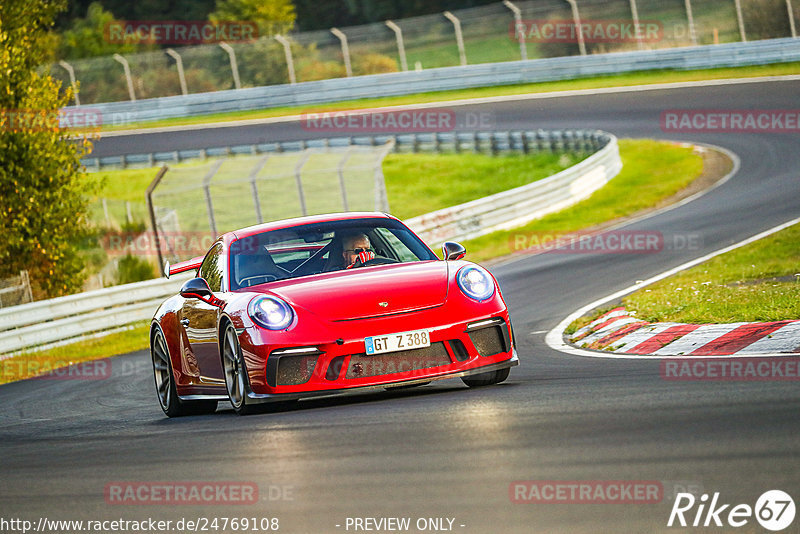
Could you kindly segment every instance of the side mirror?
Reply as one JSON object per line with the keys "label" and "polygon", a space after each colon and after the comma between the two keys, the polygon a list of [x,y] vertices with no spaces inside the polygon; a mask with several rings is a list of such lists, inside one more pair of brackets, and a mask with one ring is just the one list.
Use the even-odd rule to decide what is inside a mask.
{"label": "side mirror", "polygon": [[442,253],[445,260],[459,260],[463,258],[466,253],[466,249],[460,244],[455,242],[447,241],[442,246]]}
{"label": "side mirror", "polygon": [[213,295],[207,282],[202,278],[193,278],[184,283],[180,290],[180,295],[185,298],[195,298],[206,299],[212,297]]}

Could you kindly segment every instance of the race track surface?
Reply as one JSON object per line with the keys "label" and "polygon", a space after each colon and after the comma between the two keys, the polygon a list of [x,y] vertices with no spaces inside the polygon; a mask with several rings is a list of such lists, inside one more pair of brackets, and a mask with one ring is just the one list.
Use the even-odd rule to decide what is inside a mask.
{"label": "race track surface", "polygon": [[[295,409],[241,418],[224,405],[213,416],[165,419],[156,401],[148,354],[142,352],[113,359],[111,376],[104,380],[34,380],[0,386],[0,516],[58,519],[278,517],[281,532],[344,533],[347,517],[411,517],[413,533],[417,518],[454,518],[453,531],[467,533],[522,532],[653,532],[685,530],[666,527],[676,486],[698,486],[708,493],[720,492],[720,502],[753,506],[761,493],[776,488],[800,498],[800,390],[797,382],[688,382],[663,380],[658,362],[585,358],[554,352],[544,344],[544,333],[583,304],[800,215],[800,145],[796,134],[758,133],[666,134],[660,130],[659,115],[665,109],[797,109],[800,81],[778,81],[474,105],[457,112],[490,113],[496,129],[599,128],[621,137],[650,137],[707,143],[726,148],[741,157],[741,170],[729,181],[692,202],[635,223],[625,229],[700,236],[701,247],[637,255],[558,254],[524,257],[494,267],[508,302],[518,339],[520,364],[500,386],[469,390],[458,380],[441,381],[419,389],[304,401]],[[260,489],[260,503],[253,505],[118,506],[106,503],[103,488],[117,481],[253,481]],[[516,480],[645,480],[662,482],[666,494],[657,504],[514,504],[508,488]],[[293,122],[177,133],[111,137],[97,143],[96,156],[313,137]],[[753,519],[738,532],[765,532]],[[800,519],[783,532],[800,532]]]}

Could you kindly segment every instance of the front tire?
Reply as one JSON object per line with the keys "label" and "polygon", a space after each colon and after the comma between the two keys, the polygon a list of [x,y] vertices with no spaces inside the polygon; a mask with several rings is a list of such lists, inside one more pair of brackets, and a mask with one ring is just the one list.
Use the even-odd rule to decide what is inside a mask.
{"label": "front tire", "polygon": [[229,323],[225,329],[222,341],[222,360],[227,392],[232,406],[235,412],[241,416],[257,412],[256,406],[247,403],[247,387],[248,381],[247,372],[235,328]]}
{"label": "front tire", "polygon": [[510,372],[510,368],[505,368],[499,370],[462,377],[462,381],[471,388],[497,384],[505,381],[508,377]]}
{"label": "front tire", "polygon": [[181,401],[177,394],[171,362],[164,336],[160,328],[157,328],[151,343],[151,352],[157,397],[161,408],[168,417],[177,417],[191,415],[209,414],[215,412],[217,407],[217,401],[206,400],[200,401]]}

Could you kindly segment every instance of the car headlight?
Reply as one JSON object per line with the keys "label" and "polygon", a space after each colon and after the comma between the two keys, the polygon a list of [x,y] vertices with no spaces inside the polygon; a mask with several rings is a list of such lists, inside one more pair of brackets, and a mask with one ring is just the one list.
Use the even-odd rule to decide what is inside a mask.
{"label": "car headlight", "polygon": [[457,283],[462,292],[467,296],[478,301],[483,301],[488,299],[494,294],[495,288],[494,282],[490,274],[484,269],[478,266],[471,265],[460,268],[456,276]]}
{"label": "car headlight", "polygon": [[248,311],[250,316],[258,325],[271,330],[282,330],[286,328],[291,324],[294,317],[294,313],[291,307],[285,302],[277,297],[267,296],[261,296],[253,299],[248,306]]}

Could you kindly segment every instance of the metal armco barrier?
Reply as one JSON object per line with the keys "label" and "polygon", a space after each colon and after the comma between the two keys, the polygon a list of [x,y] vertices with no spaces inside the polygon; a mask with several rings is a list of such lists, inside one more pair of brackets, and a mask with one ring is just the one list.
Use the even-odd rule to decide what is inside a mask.
{"label": "metal armco barrier", "polygon": [[[756,65],[800,61],[800,39],[784,38],[757,41],[646,51],[637,51],[503,62],[371,75],[232,90],[92,105],[91,110],[102,115],[102,125],[120,125],[180,117],[200,116],[215,113],[256,110],[288,106],[299,106],[342,101],[499,85],[520,84],[664,69],[685,70]],[[81,108],[69,107],[67,111]]]}
{"label": "metal armco barrier", "polygon": [[158,279],[123,285],[5,308],[0,311],[0,354],[12,353],[28,348],[53,344],[67,340],[79,339],[89,334],[110,330],[134,323],[151,319],[158,305],[169,296],[176,294],[182,283],[192,276],[181,275],[168,279]]}
{"label": "metal armco barrier", "polygon": [[[586,159],[557,174],[521,187],[404,221],[432,247],[445,241],[472,238],[503,228],[512,227],[564,208],[590,195],[618,173],[622,166],[616,137],[605,132],[593,130],[571,131],[539,131],[479,132],[467,134],[412,134],[396,137],[395,150],[420,152],[457,151],[475,151],[495,153],[516,151],[524,153],[578,151],[594,153]],[[151,318],[160,303],[166,298],[177,293],[182,283],[193,275],[189,273],[175,277],[152,280],[0,309],[0,354],[13,353],[25,349],[50,345],[115,329]],[[389,140],[386,135],[368,138],[348,139],[347,143],[382,144]],[[296,144],[298,150],[317,142]],[[324,143],[344,143],[346,140],[329,140]]]}

